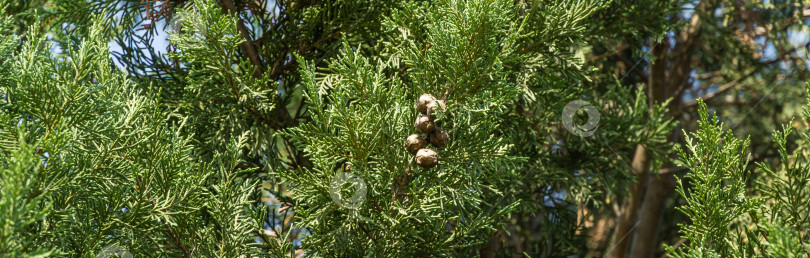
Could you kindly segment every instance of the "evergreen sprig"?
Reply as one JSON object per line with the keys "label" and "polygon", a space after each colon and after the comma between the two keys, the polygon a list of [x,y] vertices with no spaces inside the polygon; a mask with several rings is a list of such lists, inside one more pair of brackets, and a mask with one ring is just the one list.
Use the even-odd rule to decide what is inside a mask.
{"label": "evergreen sprig", "polygon": [[[748,140],[738,140],[729,132],[724,133],[718,117],[714,113],[710,115],[707,106],[699,100],[700,130],[685,136],[686,150],[678,149],[682,162],[690,171],[685,180],[677,179],[677,191],[685,200],[687,205],[676,208],[690,218],[691,224],[682,225],[681,233],[689,243],[686,247],[679,248],[672,256],[707,257],[726,257],[740,254],[737,249],[736,240],[728,231],[732,224],[738,217],[755,208],[756,202],[745,196],[747,172],[746,174]],[[688,178],[688,193],[684,182]]]}
{"label": "evergreen sprig", "polygon": [[266,217],[266,210],[251,206],[257,181],[241,174],[251,172],[239,168],[241,151],[247,138],[243,136],[206,162],[194,157],[189,137],[181,135],[185,120],[170,126],[168,112],[162,108],[160,97],[143,91],[114,68],[109,60],[108,46],[97,21],[87,39],[77,46],[66,46],[64,57],[55,57],[48,52],[51,46],[37,27],[30,27],[22,47],[9,55],[11,59],[3,62],[3,71],[10,71],[0,85],[3,95],[2,109],[3,167],[1,204],[12,216],[2,220],[13,223],[3,229],[4,239],[0,253],[11,256],[26,254],[48,254],[74,256],[91,256],[116,246],[133,253],[146,253],[170,256],[209,256],[230,257],[260,250],[254,238]]}

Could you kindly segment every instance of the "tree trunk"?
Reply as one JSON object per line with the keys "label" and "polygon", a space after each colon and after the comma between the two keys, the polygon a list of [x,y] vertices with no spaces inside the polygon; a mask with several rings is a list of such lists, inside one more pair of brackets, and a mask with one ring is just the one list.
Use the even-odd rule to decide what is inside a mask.
{"label": "tree trunk", "polygon": [[608,249],[608,255],[611,257],[625,257],[627,250],[631,231],[637,226],[637,212],[641,199],[642,194],[647,180],[647,176],[649,173],[650,157],[646,149],[643,145],[637,145],[633,160],[631,166],[632,170],[637,174],[637,180],[630,186],[630,192],[621,208],[621,213],[617,220],[617,226],[613,236],[613,246]]}
{"label": "tree trunk", "polygon": [[[689,23],[683,28],[678,37],[674,46],[669,46],[666,42],[653,48],[652,52],[657,56],[656,62],[651,66],[651,70],[648,87],[651,99],[658,103],[662,103],[671,98],[672,100],[669,105],[669,114],[674,119],[679,120],[683,107],[681,101],[682,92],[689,82],[690,73],[693,69],[693,53],[699,43],[700,27],[701,22],[699,14],[695,13],[690,19]],[[674,186],[672,174],[651,176],[642,201],[639,217],[638,227],[634,233],[631,252],[631,257],[651,257],[659,243],[657,238],[665,202],[671,193]],[[680,132],[676,127],[668,138],[669,142],[678,143]],[[702,2],[695,8],[704,10],[707,2]],[[672,163],[666,162],[663,167],[671,167]],[[676,159],[672,155],[669,160]],[[669,48],[671,52],[667,55]]]}
{"label": "tree trunk", "polygon": [[662,218],[664,208],[664,204],[668,198],[674,186],[673,173],[668,173],[661,175],[654,175],[650,176],[642,205],[639,212],[639,225],[634,235],[630,257],[651,257],[657,248],[659,227]]}

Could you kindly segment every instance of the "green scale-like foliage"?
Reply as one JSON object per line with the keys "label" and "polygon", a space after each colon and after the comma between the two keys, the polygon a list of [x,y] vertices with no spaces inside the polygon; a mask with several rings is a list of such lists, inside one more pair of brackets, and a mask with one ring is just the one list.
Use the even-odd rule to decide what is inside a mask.
{"label": "green scale-like foliage", "polygon": [[[510,100],[520,90],[506,79],[509,73],[500,68],[510,55],[506,52],[519,34],[519,24],[510,22],[508,16],[516,10],[506,3],[477,3],[449,2],[440,4],[426,27],[431,48],[422,55],[421,48],[414,44],[403,50],[408,67],[404,74],[388,73],[387,62],[376,60],[371,61],[347,45],[342,56],[330,64],[327,73],[316,73],[313,66],[303,62],[305,95],[313,113],[312,121],[290,131],[290,136],[309,156],[313,163],[313,170],[282,172],[278,174],[294,186],[301,225],[314,233],[305,239],[305,246],[320,255],[332,256],[379,255],[420,255],[450,253],[475,244],[481,234],[492,230],[497,221],[518,203],[486,203],[482,198],[489,194],[499,194],[506,189],[493,187],[501,180],[514,180],[514,168],[520,157],[507,155],[509,135],[493,135],[503,121]],[[438,114],[435,124],[450,134],[450,145],[438,150],[440,158],[438,167],[422,169],[411,161],[413,156],[404,149],[404,139],[416,131],[412,124],[418,113],[414,107],[415,99],[423,93],[430,93],[441,98],[447,90],[447,110]],[[359,176],[369,187],[367,200],[356,210],[345,209],[332,202],[328,187],[334,175],[345,171]],[[469,28],[477,28],[481,39],[469,39]],[[398,189],[395,180],[407,174],[404,188]],[[459,41],[473,44],[458,46]],[[395,191],[401,191],[402,195],[394,197]],[[399,76],[407,77],[405,83]]]}
{"label": "green scale-like foliage", "polygon": [[[614,209],[639,174],[628,166],[638,146],[649,151],[651,172],[669,163],[674,122],[666,100],[647,98],[650,91],[625,84],[638,81],[631,72],[654,63],[652,54],[620,66],[604,60],[586,68],[589,51],[606,52],[614,39],[628,36],[632,53],[638,53],[680,24],[669,24],[666,16],[677,15],[679,1],[520,1],[494,0],[382,1],[354,0],[336,1],[204,0],[184,1],[58,0],[6,4],[0,43],[0,225],[0,256],[93,256],[116,245],[138,256],[194,257],[281,256],[351,257],[502,256],[523,253],[528,256],[553,257],[580,254],[589,249],[588,224],[612,222]],[[747,172],[747,143],[727,135],[703,105],[701,129],[688,138],[683,165],[692,171],[677,186],[686,205],[679,208],[690,221],[683,223],[684,244],[669,253],[678,256],[801,256],[807,253],[807,134],[790,156],[790,129],[774,134],[783,168],[760,164],[761,173]],[[439,166],[420,168],[403,146],[406,137],[415,133],[416,99],[425,92],[446,100],[447,109],[436,114],[436,125],[450,134],[449,146],[438,148]],[[591,138],[570,133],[559,121],[566,103],[582,98],[600,113],[599,126]],[[359,207],[346,207],[335,198],[351,196],[359,187],[344,183],[335,194],[333,180],[343,172],[357,176],[368,188]],[[168,29],[170,50],[163,56],[151,44],[159,29]],[[120,45],[122,53],[109,54],[111,42]],[[578,112],[574,123],[585,124],[584,112]],[[761,181],[753,188],[745,183],[752,178]],[[117,70],[112,60],[119,62],[128,75]]]}
{"label": "green scale-like foliage", "polygon": [[735,253],[734,246],[730,242],[729,229],[736,218],[749,211],[755,206],[755,202],[745,197],[745,185],[747,160],[745,156],[747,152],[748,142],[739,140],[729,133],[723,133],[722,125],[716,115],[709,115],[705,104],[700,102],[700,130],[685,138],[687,151],[679,149],[679,153],[685,165],[691,169],[691,173],[687,177],[690,181],[691,189],[688,195],[685,190],[683,180],[678,180],[677,192],[684,197],[688,206],[676,208],[691,218],[691,224],[683,225],[682,232],[690,243],[687,247],[678,249],[679,254],[692,256],[727,257]]}
{"label": "green scale-like foliage", "polygon": [[252,150],[247,156],[254,157],[265,154],[274,143],[273,126],[265,122],[275,117],[277,83],[270,81],[269,73],[265,73],[260,77],[254,76],[258,71],[247,59],[238,54],[239,44],[245,41],[239,36],[235,18],[222,14],[222,10],[210,1],[196,1],[192,7],[178,13],[178,17],[184,17],[176,25],[182,28],[179,32],[171,32],[170,41],[178,46],[179,52],[168,55],[181,61],[188,67],[188,74],[184,76],[185,82],[183,89],[178,89],[169,106],[180,116],[188,118],[189,129],[202,150],[197,150],[203,155],[211,155],[210,150],[222,150],[232,140],[245,133],[249,138],[246,148]]}
{"label": "green scale-like foliage", "polygon": [[[111,66],[107,44],[100,35],[100,28],[96,25],[80,46],[65,46],[65,57],[55,58],[47,51],[51,46],[37,28],[29,26],[27,38],[17,52],[8,47],[1,49],[8,58],[1,65],[5,75],[0,86],[2,114],[0,122],[2,172],[0,206],[4,211],[1,256],[12,256],[50,252],[55,255],[90,256],[99,254],[102,249],[114,245],[136,254],[150,254],[166,256],[213,256],[228,257],[251,252],[255,233],[266,216],[264,209],[252,210],[250,201],[256,181],[238,178],[239,151],[245,144],[245,136],[231,143],[210,162],[199,162],[194,157],[189,137],[179,135],[184,121],[171,124],[158,96],[140,90],[122,74]],[[17,39],[13,36],[3,36],[3,42]]]}
{"label": "green scale-like foliage", "polygon": [[[693,143],[691,138],[687,138],[687,146],[691,153],[680,152],[686,166],[693,170],[689,173],[690,185],[689,189],[680,181],[677,192],[686,199],[686,205],[677,208],[691,218],[691,223],[683,226],[682,234],[691,243],[676,250],[668,247],[675,257],[746,257],[753,256],[776,257],[806,257],[809,249],[807,231],[810,226],[807,203],[810,198],[807,185],[810,172],[806,150],[809,138],[806,131],[800,134],[801,138],[793,154],[789,154],[787,144],[793,128],[786,126],[772,134],[778,152],[781,167],[774,168],[767,163],[758,163],[760,172],[754,173],[746,170],[747,159],[745,155],[748,142],[736,139],[729,133],[723,134],[717,116],[709,116],[705,104],[700,102],[700,130],[694,135],[699,140]],[[746,185],[747,178],[754,174],[757,179],[753,185]],[[804,121],[810,121],[810,109],[805,108]]]}

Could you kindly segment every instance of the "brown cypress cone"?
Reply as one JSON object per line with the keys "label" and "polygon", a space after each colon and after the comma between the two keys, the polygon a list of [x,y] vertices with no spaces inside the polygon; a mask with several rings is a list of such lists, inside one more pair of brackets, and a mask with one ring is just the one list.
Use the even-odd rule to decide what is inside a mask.
{"label": "brown cypress cone", "polygon": [[415,158],[417,165],[418,165],[423,168],[428,169],[433,167],[437,165],[438,163],[438,153],[430,149],[426,148],[419,150],[416,154]]}
{"label": "brown cypress cone", "polygon": [[423,93],[418,99],[416,105],[416,109],[420,112],[424,114],[426,114],[427,110],[429,104],[435,101],[435,99],[431,94]]}
{"label": "brown cypress cone", "polygon": [[428,138],[431,144],[434,146],[438,148],[442,148],[446,146],[448,144],[449,140],[449,136],[446,131],[445,131],[441,129],[436,129],[429,134]]}
{"label": "brown cypress cone", "polygon": [[436,100],[431,102],[427,105],[426,115],[427,114],[432,120],[436,118],[435,113],[436,115],[437,111],[441,110],[442,112],[446,110],[446,106],[443,100]]}
{"label": "brown cypress cone", "polygon": [[414,125],[417,130],[422,133],[428,133],[434,130],[435,126],[433,122],[428,116],[420,115],[419,115],[416,120]]}
{"label": "brown cypress cone", "polygon": [[427,143],[424,138],[417,134],[413,134],[409,136],[408,136],[405,143],[406,143],[406,150],[412,154],[415,154],[421,149],[425,148],[427,145]]}

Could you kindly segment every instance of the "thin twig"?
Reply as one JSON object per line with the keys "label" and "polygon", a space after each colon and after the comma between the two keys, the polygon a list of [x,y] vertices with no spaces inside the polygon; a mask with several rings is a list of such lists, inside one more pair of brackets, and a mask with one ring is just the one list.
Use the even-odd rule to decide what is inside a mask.
{"label": "thin twig", "polygon": [[401,193],[403,189],[407,184],[410,178],[410,175],[412,170],[411,168],[414,162],[415,158],[415,157],[411,159],[406,168],[405,171],[394,186],[395,187],[394,192],[392,196],[392,205],[401,197]]}
{"label": "thin twig", "polygon": [[447,88],[442,98],[442,101],[445,103],[447,103],[447,100],[450,94],[450,91],[452,88],[453,87],[452,84],[448,83],[446,85]]}
{"label": "thin twig", "polygon": [[241,36],[245,41],[239,45],[245,53],[250,61],[257,69],[254,75],[260,78],[263,72],[264,72],[262,63],[257,51],[250,36],[249,32],[245,26],[243,21],[239,15],[239,11],[232,0],[221,0],[222,5],[229,10],[231,15],[238,19],[237,28],[239,31]]}

